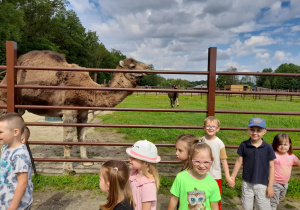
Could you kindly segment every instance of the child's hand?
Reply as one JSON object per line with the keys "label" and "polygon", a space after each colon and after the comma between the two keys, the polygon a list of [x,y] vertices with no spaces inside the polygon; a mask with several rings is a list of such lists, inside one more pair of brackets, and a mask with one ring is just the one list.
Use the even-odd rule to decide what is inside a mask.
{"label": "child's hand", "polygon": [[228,177],[230,178],[226,178],[226,181],[227,185],[233,188],[235,187],[235,178],[233,177]]}
{"label": "child's hand", "polygon": [[268,186],[266,191],[266,195],[268,198],[273,197],[274,193],[273,186]]}

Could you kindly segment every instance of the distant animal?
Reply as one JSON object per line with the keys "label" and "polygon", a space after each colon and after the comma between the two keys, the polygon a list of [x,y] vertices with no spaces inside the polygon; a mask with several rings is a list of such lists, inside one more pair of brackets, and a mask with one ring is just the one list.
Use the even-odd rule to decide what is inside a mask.
{"label": "distant animal", "polygon": [[[177,103],[177,108],[179,105],[179,98],[178,100],[179,93],[177,92],[170,92],[169,91],[168,96],[170,100],[171,108],[174,108],[175,104],[175,100]],[[179,86],[177,85],[172,85],[172,89],[178,89]]]}
{"label": "distant animal", "polygon": [[[111,91],[89,90],[66,90],[44,89],[17,89],[17,98],[18,104],[23,105],[68,106],[80,106],[103,107],[114,107],[125,99],[128,95],[132,94],[132,91]],[[22,85],[35,85],[58,86],[102,87],[104,86],[98,84],[93,81],[88,72],[69,71],[26,70],[20,69],[17,73],[17,84]],[[50,51],[31,51],[19,57],[17,63],[18,66],[60,67],[81,68],[76,64],[68,64],[64,56],[58,53]],[[64,123],[87,123],[88,117],[88,110],[70,110],[48,109],[28,109],[29,112],[42,116],[53,117],[62,117]],[[115,88],[133,88],[137,86],[141,78],[147,74],[143,73],[114,73],[112,78],[108,86]],[[138,62],[132,58],[127,58],[124,60],[120,61],[116,69],[144,70],[151,70],[148,65]],[[64,142],[72,142],[76,134],[76,127],[64,127]],[[86,130],[84,127],[77,127],[77,136],[78,142],[85,142]],[[0,104],[6,104],[7,100],[7,93],[6,89],[0,88]],[[64,162],[64,173],[75,173],[71,162]],[[64,146],[64,158],[70,158],[70,155],[72,146]],[[87,152],[85,146],[80,146],[80,155],[82,159],[87,159]],[[7,80],[5,76],[0,84],[7,84]],[[19,109],[18,112],[23,115],[26,110]],[[84,165],[89,165],[93,163],[84,163]],[[3,114],[7,110],[2,110]]]}

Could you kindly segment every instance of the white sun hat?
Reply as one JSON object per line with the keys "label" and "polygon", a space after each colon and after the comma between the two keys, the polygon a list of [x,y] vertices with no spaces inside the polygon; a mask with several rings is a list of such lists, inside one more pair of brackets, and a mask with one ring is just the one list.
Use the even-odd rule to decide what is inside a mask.
{"label": "white sun hat", "polygon": [[131,148],[127,148],[126,151],[126,153],[130,156],[137,159],[152,163],[157,163],[161,160],[160,156],[158,156],[157,148],[156,147],[152,142],[145,140],[138,140]]}

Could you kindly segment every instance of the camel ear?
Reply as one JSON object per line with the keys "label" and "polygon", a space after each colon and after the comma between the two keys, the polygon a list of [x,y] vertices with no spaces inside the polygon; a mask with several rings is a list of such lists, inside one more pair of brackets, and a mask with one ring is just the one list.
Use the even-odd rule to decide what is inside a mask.
{"label": "camel ear", "polygon": [[124,68],[124,61],[122,60],[120,60],[119,63],[120,66]]}

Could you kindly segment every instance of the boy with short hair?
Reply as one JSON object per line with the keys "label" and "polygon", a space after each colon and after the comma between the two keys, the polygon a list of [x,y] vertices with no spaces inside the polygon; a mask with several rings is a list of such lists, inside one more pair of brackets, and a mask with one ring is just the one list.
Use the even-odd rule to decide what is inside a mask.
{"label": "boy with short hair", "polygon": [[0,171],[0,209],[3,210],[11,209],[26,210],[30,210],[31,205],[33,200],[32,195],[33,187],[31,179],[31,164],[28,152],[25,145],[21,143],[22,134],[24,130],[25,125],[24,121],[22,117],[16,113],[10,113],[0,116],[0,144],[4,144],[1,150]]}
{"label": "boy with short hair", "polygon": [[271,210],[270,199],[274,193],[273,189],[274,177],[275,170],[274,169],[274,160],[276,157],[274,152],[272,146],[264,141],[262,137],[266,132],[266,123],[264,119],[257,117],[251,119],[248,125],[248,130],[250,137],[247,141],[243,141],[240,145],[237,152],[239,156],[236,161],[232,174],[232,179],[234,180],[242,164],[243,164],[242,189],[242,196],[241,200],[243,208],[247,210],[253,209],[254,203],[257,210]]}
{"label": "boy with short hair", "polygon": [[[229,169],[227,161],[227,156],[225,148],[223,141],[216,136],[216,133],[220,130],[219,126],[220,122],[217,117],[212,116],[208,116],[204,121],[204,129],[206,133],[206,134],[202,139],[211,147],[214,159],[214,161],[209,172],[208,173],[217,181],[220,191],[221,196],[222,194],[222,173],[221,164],[222,164],[227,184],[232,187],[234,187],[235,183],[234,182],[231,178],[230,176]],[[219,209],[221,209],[221,200],[219,203]]]}

